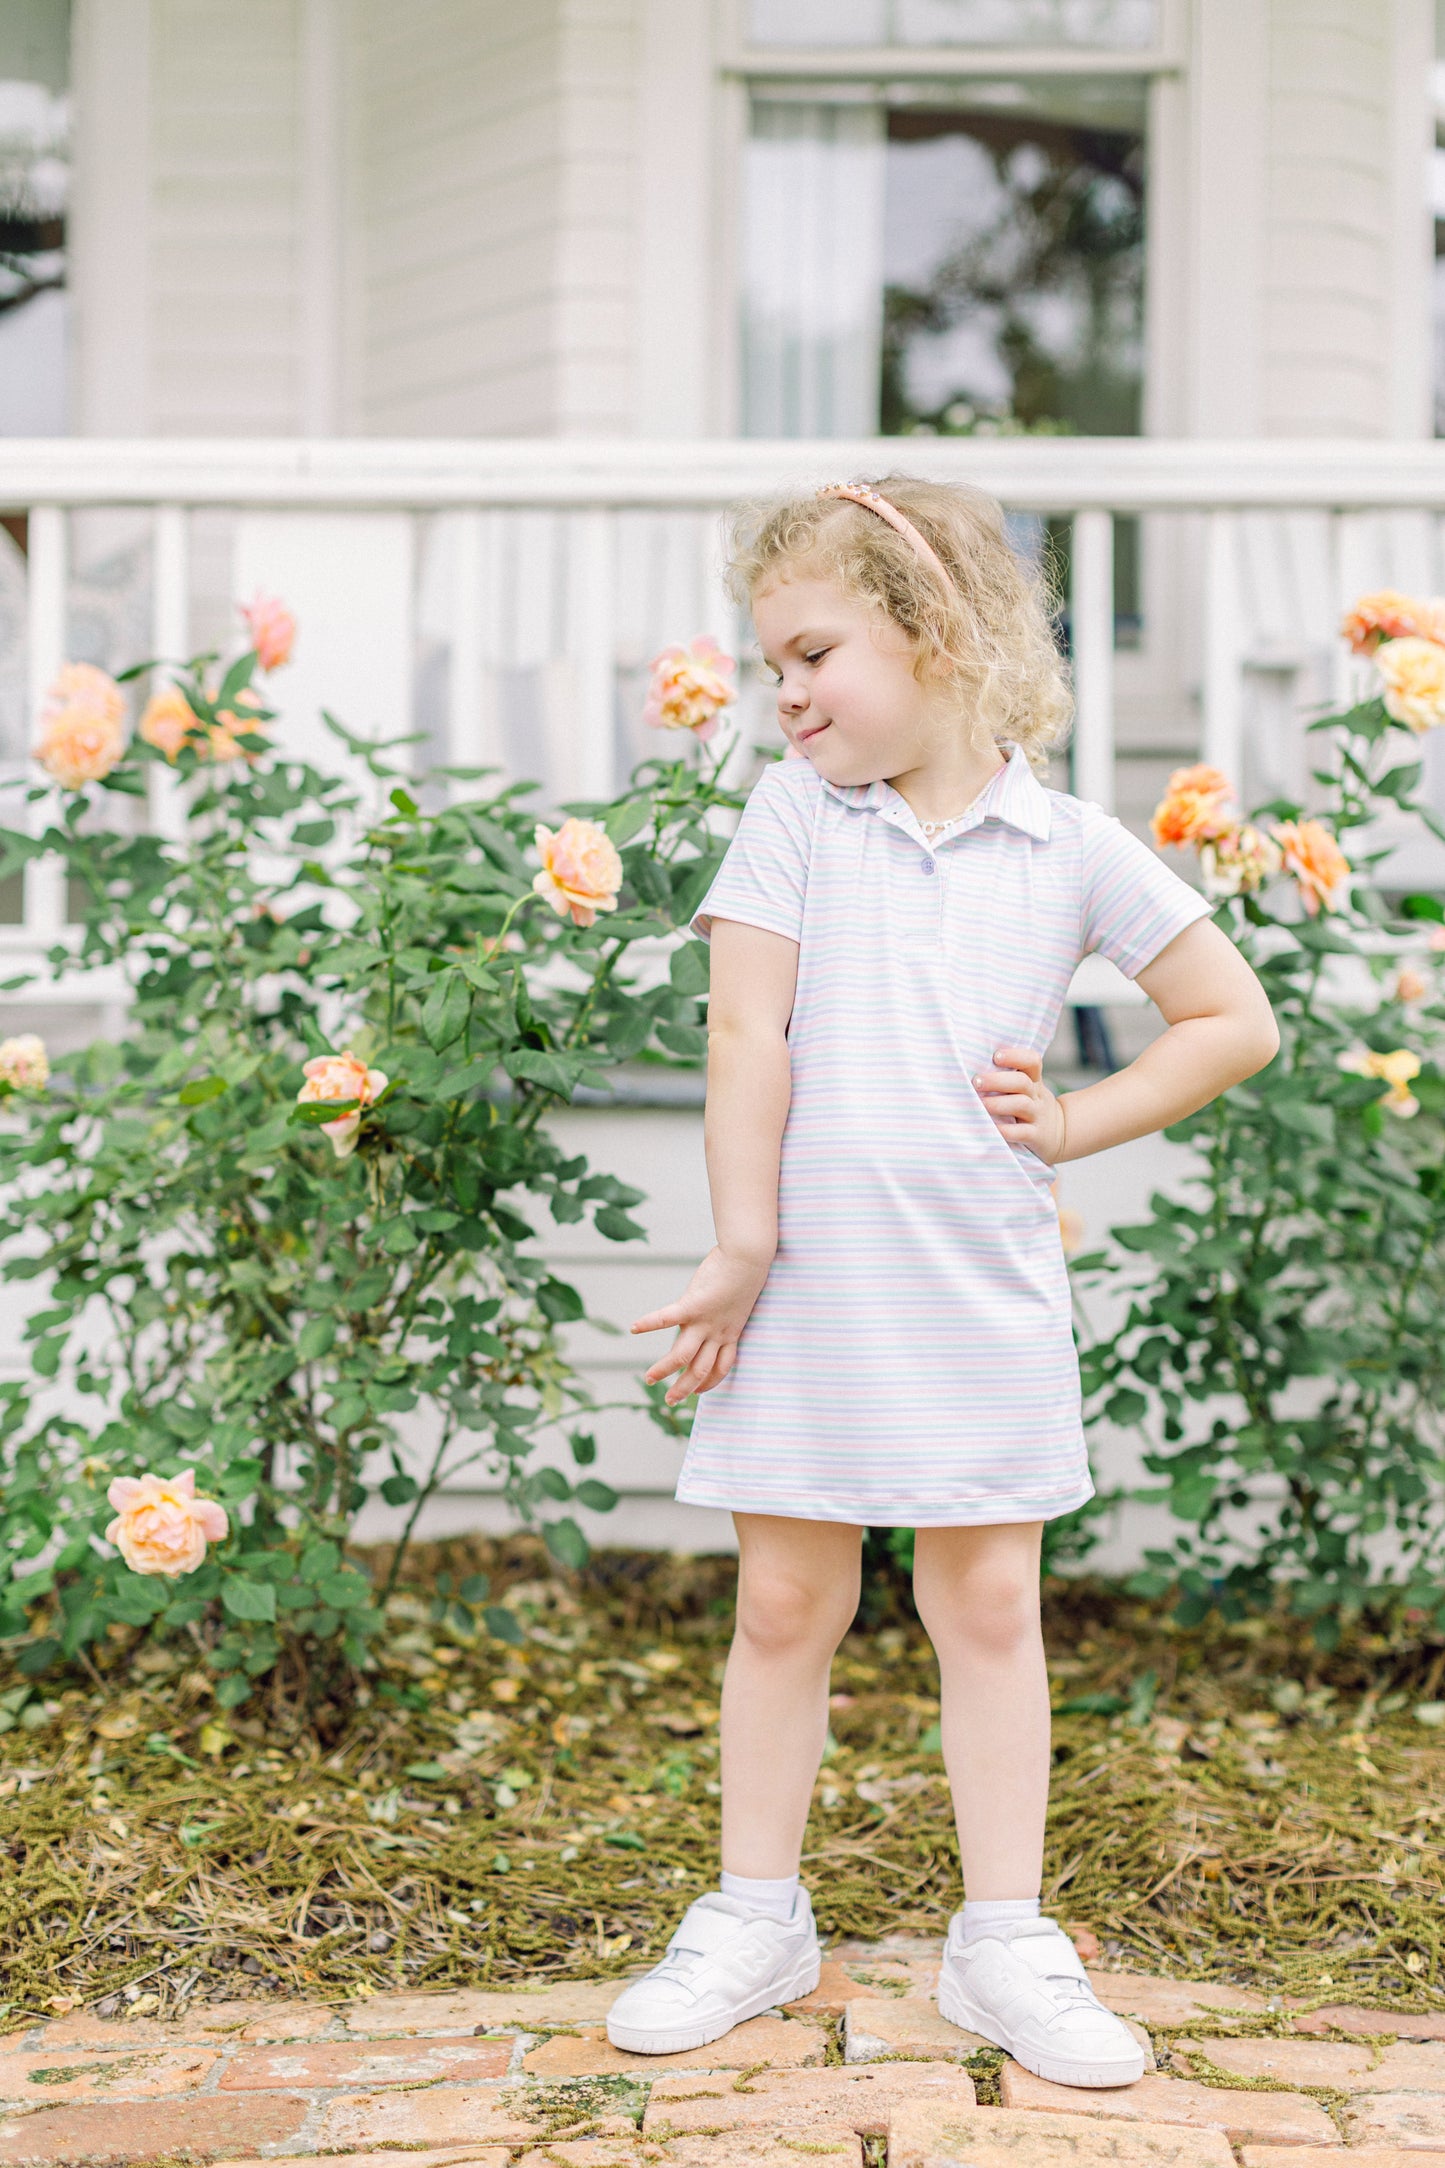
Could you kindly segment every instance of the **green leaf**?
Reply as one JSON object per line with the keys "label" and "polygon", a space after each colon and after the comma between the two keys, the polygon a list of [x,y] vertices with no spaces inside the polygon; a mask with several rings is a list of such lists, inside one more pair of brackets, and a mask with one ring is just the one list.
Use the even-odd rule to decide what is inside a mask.
{"label": "green leaf", "polygon": [[438,976],[422,1008],[422,1028],[430,1044],[440,1053],[461,1035],[470,1011],[472,995],[466,980],[458,970],[449,969]]}
{"label": "green leaf", "polygon": [[383,1480],[379,1486],[380,1494],[389,1505],[398,1506],[412,1501],[418,1494],[419,1487],[410,1475],[394,1473]]}
{"label": "green leaf", "polygon": [[483,1573],[466,1576],[460,1583],[458,1594],[463,1603],[470,1605],[478,1605],[484,1603],[490,1592],[490,1577]]}
{"label": "green leaf", "polygon": [[202,1105],[221,1097],[228,1089],[227,1081],[220,1076],[211,1075],[206,1077],[190,1081],[181,1087],[177,1095],[179,1104],[189,1107]]}
{"label": "green leaf", "polygon": [[494,1637],[511,1646],[523,1646],[526,1637],[520,1622],[512,1611],[501,1605],[488,1605],[483,1612],[483,1620],[487,1629]]}
{"label": "green leaf", "polygon": [[707,993],[709,985],[709,952],[706,944],[700,940],[690,939],[674,950],[670,959],[669,972],[671,984],[679,994],[697,996]]}
{"label": "green leaf", "polygon": [[450,1774],[441,1763],[434,1761],[418,1761],[404,1765],[403,1774],[408,1777],[424,1781],[445,1781]]}
{"label": "green leaf", "polygon": [[618,1502],[618,1493],[600,1480],[590,1478],[578,1483],[573,1494],[579,1504],[591,1510],[604,1513],[613,1510]]}
{"label": "green leaf", "polygon": [[238,1620],[250,1622],[273,1621],[276,1616],[276,1590],[270,1584],[254,1581],[235,1574],[227,1574],[222,1581],[222,1604],[227,1614]]}
{"label": "green leaf", "polygon": [[598,1231],[610,1240],[619,1241],[634,1239],[645,1239],[645,1230],[618,1207],[609,1205],[599,1208],[594,1215],[594,1223]]}
{"label": "green leaf", "polygon": [[517,1079],[536,1083],[566,1099],[570,1099],[575,1083],[585,1063],[580,1057],[563,1055],[539,1049],[519,1048],[506,1056],[504,1066],[508,1074]]}
{"label": "green leaf", "polygon": [[645,1840],[636,1833],[626,1830],[619,1830],[606,1833],[604,1839],[605,1843],[614,1847],[644,1853],[648,1848]]}
{"label": "green leaf", "polygon": [[579,1292],[568,1283],[549,1277],[538,1284],[537,1301],[545,1317],[553,1323],[579,1320],[584,1314],[584,1304]]}
{"label": "green leaf", "polygon": [[649,797],[622,802],[608,809],[603,824],[610,839],[619,850],[641,831],[652,818],[653,806]]}
{"label": "green leaf", "polygon": [[407,818],[415,819],[421,809],[405,790],[398,786],[389,793],[389,803]]}
{"label": "green leaf", "polygon": [[337,1332],[335,1320],[328,1316],[318,1316],[309,1320],[300,1333],[297,1344],[297,1353],[301,1362],[307,1363],[317,1360],[329,1352],[335,1343]]}
{"label": "green leaf", "polygon": [[551,1555],[563,1566],[576,1571],[585,1565],[590,1555],[590,1547],[584,1534],[573,1520],[567,1518],[546,1524],[543,1530],[545,1544]]}

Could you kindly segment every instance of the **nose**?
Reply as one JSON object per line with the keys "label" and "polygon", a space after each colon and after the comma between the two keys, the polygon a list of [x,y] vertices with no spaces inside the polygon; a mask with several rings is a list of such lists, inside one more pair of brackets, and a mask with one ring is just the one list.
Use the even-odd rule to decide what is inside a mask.
{"label": "nose", "polygon": [[778,689],[778,705],[780,713],[791,716],[799,715],[806,710],[809,700],[806,684],[801,680],[791,680],[784,678]]}

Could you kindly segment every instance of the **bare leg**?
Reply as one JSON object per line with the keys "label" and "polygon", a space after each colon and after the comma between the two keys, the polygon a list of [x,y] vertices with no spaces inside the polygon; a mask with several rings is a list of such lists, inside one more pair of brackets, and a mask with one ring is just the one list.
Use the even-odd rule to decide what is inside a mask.
{"label": "bare leg", "polygon": [[783,1878],[797,1872],[813,1784],[826,1741],[828,1683],[832,1656],[857,1611],[862,1531],[853,1526],[770,1516],[735,1514],[740,1546],[737,1622],[725,1676],[721,1706],[722,1860],[725,1871],[750,1878]]}
{"label": "bare leg", "polygon": [[1039,1895],[1050,1761],[1050,1705],[1039,1613],[1041,1523],[918,1530],[913,1586],[918,1610],[940,1661],[942,1748],[953,1797],[965,1891],[974,1900],[1028,1898]]}

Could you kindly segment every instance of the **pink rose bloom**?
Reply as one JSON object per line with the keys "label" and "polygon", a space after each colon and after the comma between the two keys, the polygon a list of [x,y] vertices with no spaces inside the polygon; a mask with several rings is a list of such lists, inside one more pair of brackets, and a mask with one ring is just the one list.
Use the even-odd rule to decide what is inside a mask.
{"label": "pink rose bloom", "polygon": [[716,730],[721,711],[738,697],[730,681],[736,670],[735,661],[709,636],[701,635],[688,648],[680,645],[665,649],[653,660],[643,722],[652,727],[691,730],[699,740],[708,740]]}
{"label": "pink rose bloom", "polygon": [[570,817],[555,833],[539,823],[533,834],[543,869],[534,878],[533,887],[561,917],[570,914],[574,923],[582,928],[593,924],[598,911],[615,911],[624,871],[617,850],[603,829],[587,820]]}
{"label": "pink rose bloom", "polygon": [[120,1477],[110,1484],[107,1495],[118,1516],[105,1529],[106,1540],[116,1545],[132,1572],[175,1577],[195,1571],[205,1560],[208,1543],[223,1541],[229,1532],[228,1516],[218,1501],[195,1497],[195,1473],[189,1469],[170,1479],[148,1472],[138,1478]]}
{"label": "pink rose bloom", "polygon": [[267,673],[282,666],[291,658],[297,631],[296,619],[280,600],[258,592],[249,605],[240,606],[240,614],[248,629],[261,669]]}
{"label": "pink rose bloom", "polygon": [[350,1111],[321,1126],[321,1133],[327,1137],[338,1160],[348,1159],[356,1148],[362,1110],[372,1104],[387,1087],[388,1077],[380,1070],[368,1067],[350,1049],[342,1053],[313,1058],[304,1065],[305,1082],[297,1094],[299,1104],[334,1101],[359,1102]]}
{"label": "pink rose bloom", "polygon": [[[1399,970],[1394,983],[1393,992],[1394,998],[1403,1004],[1409,1005],[1423,1002],[1430,994],[1430,982],[1422,973],[1407,964]],[[3,1048],[0,1048],[0,1058],[3,1058]]]}
{"label": "pink rose bloom", "polygon": [[138,728],[139,737],[173,763],[199,726],[196,715],[179,687],[173,684],[166,684],[153,693],[142,715]]}
{"label": "pink rose bloom", "polygon": [[43,1039],[35,1034],[23,1034],[0,1042],[0,1080],[17,1089],[40,1090],[49,1079],[50,1069],[47,1052]]}
{"label": "pink rose bloom", "polygon": [[122,690],[106,672],[89,664],[68,664],[61,669],[41,710],[40,733],[34,751],[37,762],[64,788],[73,790],[106,777],[124,755],[126,707]]}

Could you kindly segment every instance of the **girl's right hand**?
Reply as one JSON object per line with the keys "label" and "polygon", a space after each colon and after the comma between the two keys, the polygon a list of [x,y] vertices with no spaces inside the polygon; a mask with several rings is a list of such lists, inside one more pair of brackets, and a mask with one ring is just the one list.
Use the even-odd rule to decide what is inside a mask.
{"label": "girl's right hand", "polygon": [[665,1395],[666,1405],[675,1405],[693,1393],[703,1393],[722,1382],[735,1363],[740,1336],[766,1280],[771,1261],[735,1257],[714,1246],[697,1267],[681,1299],[635,1320],[630,1329],[634,1335],[674,1326],[680,1328],[670,1350],[651,1365],[644,1377],[648,1384],[656,1383],[675,1372],[680,1373]]}

